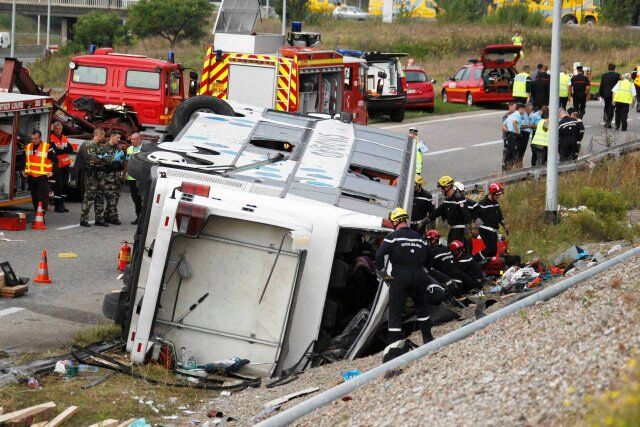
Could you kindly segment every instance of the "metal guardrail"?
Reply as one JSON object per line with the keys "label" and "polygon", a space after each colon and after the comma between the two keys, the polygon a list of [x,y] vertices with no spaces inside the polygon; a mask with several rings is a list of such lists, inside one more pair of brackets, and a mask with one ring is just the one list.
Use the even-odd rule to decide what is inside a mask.
{"label": "metal guardrail", "polygon": [[[126,9],[133,4],[137,3],[140,0],[51,0],[51,7],[87,8],[110,9]],[[42,6],[46,7],[48,3],[48,0],[17,0],[16,3],[20,5]],[[13,0],[0,0],[0,3],[12,4]]]}
{"label": "metal guardrail", "polygon": [[[502,173],[498,173],[471,180],[463,181],[467,193],[470,193],[482,191],[487,194],[489,185],[494,182],[511,183],[531,179],[538,179],[546,174],[546,165],[527,168],[524,168]],[[558,173],[563,173],[578,170],[582,165],[595,163],[611,156],[619,157],[622,154],[640,150],[640,140],[635,140],[611,146],[584,156],[576,160],[559,163],[558,168]],[[432,194],[436,205],[440,204],[441,195],[441,191],[433,191]]]}

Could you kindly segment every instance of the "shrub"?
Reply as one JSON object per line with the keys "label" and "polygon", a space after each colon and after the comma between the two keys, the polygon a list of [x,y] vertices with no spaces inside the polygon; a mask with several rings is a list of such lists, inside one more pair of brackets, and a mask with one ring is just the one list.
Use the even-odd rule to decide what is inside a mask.
{"label": "shrub", "polygon": [[76,46],[82,46],[87,47],[91,44],[98,46],[113,46],[116,44],[126,43],[128,38],[126,29],[121,20],[116,13],[112,12],[107,13],[99,11],[95,11],[79,17],[73,28],[74,33],[73,40]]}
{"label": "shrub", "polygon": [[507,2],[483,18],[483,22],[490,25],[519,25],[531,27],[540,27],[546,25],[546,18],[542,14],[530,10],[526,1],[512,0]]}
{"label": "shrub", "polygon": [[442,22],[449,23],[460,23],[475,22],[481,19],[484,13],[483,2],[480,0],[439,0],[438,5],[440,9],[437,15],[437,19]]}
{"label": "shrub", "polygon": [[[308,5],[308,0],[287,0],[287,16],[286,16],[288,24],[292,21],[301,21],[305,22],[311,17],[313,21],[317,22],[322,20],[318,14],[311,14]],[[282,16],[282,0],[275,0],[274,6],[276,13],[280,16]]]}
{"label": "shrub", "polygon": [[573,207],[581,205],[587,206],[591,210],[596,213],[602,215],[610,215],[620,220],[631,207],[627,198],[622,194],[613,190],[604,190],[600,188],[590,187],[583,187],[578,192],[572,191],[570,193],[564,192],[559,195],[559,203],[567,207]]}
{"label": "shrub", "polygon": [[640,7],[637,0],[601,0],[600,12],[601,20],[608,25],[617,26],[623,26],[631,24],[634,17],[637,14]]}

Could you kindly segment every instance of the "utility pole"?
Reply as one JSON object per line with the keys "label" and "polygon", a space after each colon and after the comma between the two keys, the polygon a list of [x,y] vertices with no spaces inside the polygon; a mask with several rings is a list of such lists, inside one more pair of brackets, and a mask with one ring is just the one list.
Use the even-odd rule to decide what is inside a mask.
{"label": "utility pole", "polygon": [[553,4],[552,39],[551,54],[551,74],[549,116],[548,146],[547,169],[546,194],[546,206],[545,219],[549,222],[558,222],[558,162],[559,158],[558,149],[559,107],[559,81],[561,46],[561,23],[562,0],[556,0]]}
{"label": "utility pole", "polygon": [[50,43],[50,31],[51,11],[51,0],[47,0],[47,19],[46,40],[46,44],[45,49],[49,49]]}
{"label": "utility pole", "polygon": [[287,9],[286,11],[287,2],[286,0],[282,0],[282,34],[283,36],[286,35],[286,15]]}
{"label": "utility pole", "polygon": [[12,5],[12,11],[11,32],[11,36],[10,57],[12,57],[13,58],[15,53],[16,35],[15,36],[16,14],[16,0],[13,0]]}

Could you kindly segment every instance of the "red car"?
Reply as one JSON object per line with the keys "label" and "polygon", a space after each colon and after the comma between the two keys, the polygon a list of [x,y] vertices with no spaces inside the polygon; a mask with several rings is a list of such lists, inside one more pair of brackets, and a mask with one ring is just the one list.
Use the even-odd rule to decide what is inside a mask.
{"label": "red car", "polygon": [[413,68],[404,68],[404,71],[407,83],[407,94],[406,109],[418,109],[425,110],[430,113],[434,112],[435,104],[435,94],[433,86],[436,82],[436,81],[430,78],[422,68],[411,67]]}
{"label": "red car", "polygon": [[443,102],[464,103],[471,105],[478,103],[503,102],[513,101],[512,92],[513,80],[517,73],[515,66],[520,56],[521,47],[509,44],[485,46],[480,60],[472,60],[444,83],[441,94]]}

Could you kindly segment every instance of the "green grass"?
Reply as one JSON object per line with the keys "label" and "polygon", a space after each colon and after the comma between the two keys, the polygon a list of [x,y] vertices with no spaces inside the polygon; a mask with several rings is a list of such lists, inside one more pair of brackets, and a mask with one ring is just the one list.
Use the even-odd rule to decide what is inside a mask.
{"label": "green grass", "polygon": [[117,325],[113,323],[108,323],[106,324],[97,324],[81,330],[76,333],[72,342],[74,344],[81,346],[86,346],[101,341],[115,339],[119,337],[122,329]]}
{"label": "green grass", "polygon": [[627,225],[626,214],[628,210],[640,208],[640,195],[637,191],[637,182],[627,177],[635,177],[640,171],[640,155],[630,155],[617,160],[608,160],[599,164],[592,170],[580,171],[564,174],[559,177],[559,204],[568,208],[584,205],[588,210],[563,216],[560,223],[555,225],[544,223],[543,219],[545,207],[545,180],[531,181],[508,185],[501,202],[507,221],[511,228],[509,238],[511,252],[524,256],[529,249],[535,252],[526,258],[539,256],[545,259],[551,259],[569,245],[625,239],[631,241],[640,237],[640,227]]}

